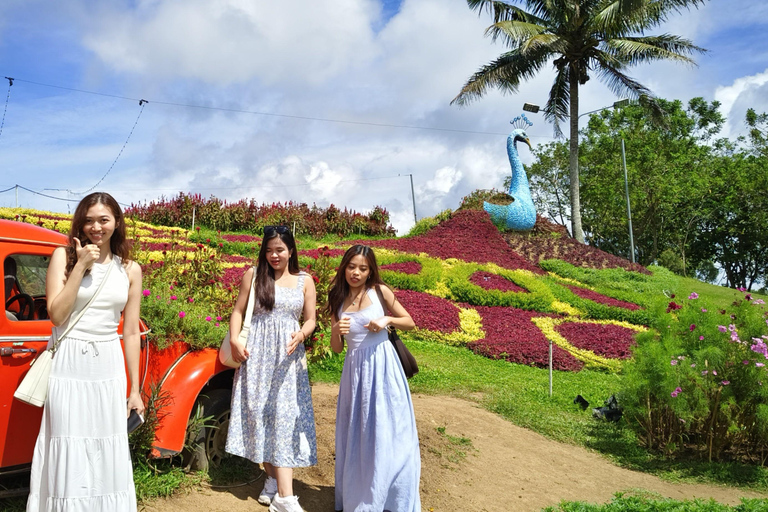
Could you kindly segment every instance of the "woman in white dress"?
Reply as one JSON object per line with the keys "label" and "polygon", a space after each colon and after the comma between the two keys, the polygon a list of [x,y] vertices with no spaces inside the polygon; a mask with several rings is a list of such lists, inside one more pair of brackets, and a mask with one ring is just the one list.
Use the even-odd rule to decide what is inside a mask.
{"label": "woman in white dress", "polygon": [[[63,332],[71,318],[84,307],[106,276],[108,281],[82,317],[62,340],[53,360],[42,421],[33,457],[27,512],[136,512],[136,502],[127,432],[127,415],[133,408],[143,415],[144,409],[139,387],[139,355],[140,348],[139,315],[141,296],[141,270],[139,265],[129,260],[129,249],[123,215],[118,203],[107,193],[93,193],[81,200],[73,217],[68,246],[55,249],[48,269],[46,287],[48,312],[53,324]],[[117,333],[121,312],[124,312],[124,334],[125,356]],[[126,406],[126,361],[131,385]]]}
{"label": "woman in white dress", "polygon": [[[332,315],[331,347],[337,353],[342,351],[346,340],[348,347],[342,372],[337,406],[335,444],[335,510],[349,512],[419,512],[421,508],[419,493],[420,469],[420,453],[414,411],[407,379],[394,347],[388,338],[387,326],[403,330],[413,329],[415,325],[410,315],[397,300],[393,292],[381,279],[373,250],[366,245],[353,245],[343,257],[329,292],[328,307]],[[381,290],[384,305],[379,299],[376,287]]]}

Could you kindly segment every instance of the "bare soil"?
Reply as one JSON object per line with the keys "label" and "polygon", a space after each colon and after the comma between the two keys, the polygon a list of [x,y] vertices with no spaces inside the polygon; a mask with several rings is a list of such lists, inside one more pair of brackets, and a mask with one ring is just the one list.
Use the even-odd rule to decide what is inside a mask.
{"label": "bare soil", "polygon": [[[414,395],[413,399],[420,439],[422,464],[421,497],[423,510],[433,512],[468,510],[489,512],[536,511],[564,500],[573,501],[608,502],[617,491],[645,489],[674,499],[712,498],[724,504],[737,504],[741,497],[768,497],[762,494],[730,487],[694,484],[669,483],[653,476],[617,467],[598,454],[580,447],[559,443],[517,426],[471,402],[451,397]],[[334,510],[334,432],[337,387],[318,383],[313,387],[318,443],[318,466],[296,470],[294,488],[304,509],[309,512]],[[255,501],[263,485],[263,476],[249,485],[227,488],[199,487],[185,491],[171,498],[144,503],[145,512],[159,512],[268,510]]]}

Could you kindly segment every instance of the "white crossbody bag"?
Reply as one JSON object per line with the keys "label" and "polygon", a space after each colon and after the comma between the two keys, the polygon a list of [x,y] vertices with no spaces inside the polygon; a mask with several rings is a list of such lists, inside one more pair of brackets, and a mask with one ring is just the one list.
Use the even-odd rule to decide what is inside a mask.
{"label": "white crossbody bag", "polygon": [[42,352],[37,358],[30,362],[30,367],[14,394],[14,398],[31,405],[42,408],[46,400],[48,391],[48,384],[53,358],[62,340],[80,319],[102,289],[108,279],[114,263],[114,258],[110,263],[105,275],[96,291],[85,306],[69,324],[63,333],[58,334],[58,328],[54,325],[51,338],[54,342],[52,347]]}
{"label": "white crossbody bag", "polygon": [[[250,328],[254,305],[255,295],[254,290],[255,284],[256,270],[254,266],[254,273],[250,289],[249,296],[244,319],[240,333],[237,340],[244,346],[246,345]],[[221,363],[226,366],[233,368],[239,368],[242,363],[235,361],[232,357],[232,353],[230,339],[230,332],[227,331],[220,348],[218,356]]]}

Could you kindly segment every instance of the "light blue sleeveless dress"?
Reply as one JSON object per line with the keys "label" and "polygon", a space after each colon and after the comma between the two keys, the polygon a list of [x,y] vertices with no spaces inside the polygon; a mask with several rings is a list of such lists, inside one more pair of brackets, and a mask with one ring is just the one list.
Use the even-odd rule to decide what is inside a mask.
{"label": "light blue sleeveless dress", "polygon": [[341,380],[337,408],[335,445],[336,453],[335,480],[335,509],[347,512],[416,512],[421,510],[419,491],[420,469],[420,453],[414,413],[408,382],[393,346],[385,331],[371,332],[364,327],[369,321],[381,318],[384,312],[374,288],[367,291],[371,305],[359,311],[338,314],[351,317],[350,333],[345,337],[348,345]]}
{"label": "light blue sleeveless dress", "polygon": [[275,303],[272,311],[264,311],[256,300],[247,343],[249,357],[237,370],[234,377],[228,435],[225,450],[229,453],[244,457],[256,463],[267,462],[277,467],[305,467],[317,464],[317,455],[314,416],[304,346],[301,342],[291,355],[287,356],[287,346],[291,339],[291,333],[300,330],[299,320],[304,304],[304,280],[308,274],[301,272],[295,289],[275,285]]}

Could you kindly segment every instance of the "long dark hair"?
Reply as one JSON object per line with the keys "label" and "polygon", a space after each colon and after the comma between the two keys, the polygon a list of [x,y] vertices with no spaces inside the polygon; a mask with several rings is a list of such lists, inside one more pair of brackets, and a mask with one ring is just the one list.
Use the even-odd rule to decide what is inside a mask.
{"label": "long dark hair", "polygon": [[88,210],[94,205],[101,204],[107,207],[111,212],[115,220],[115,228],[110,240],[110,248],[113,254],[118,256],[122,259],[124,266],[128,261],[132,244],[126,237],[126,229],[123,213],[118,203],[110,194],[103,192],[94,192],[83,198],[79,203],[73,216],[68,243],[66,248],[67,262],[64,275],[68,276],[77,262],[76,246],[73,238],[77,238],[85,245],[89,239],[83,232],[83,228],[86,223]]}
{"label": "long dark hair", "polygon": [[267,260],[266,254],[268,242],[275,238],[279,238],[291,252],[288,263],[288,270],[290,274],[299,274],[300,271],[295,241],[293,235],[287,227],[283,226],[268,226],[264,228],[264,235],[257,261],[255,289],[256,297],[261,308],[270,312],[274,307],[275,297],[275,279],[274,270]]}
{"label": "long dark hair", "polygon": [[[345,253],[339,265],[338,270],[332,282],[328,295],[327,309],[329,314],[338,318],[338,312],[349,292],[349,285],[347,282],[345,272],[351,261],[356,255],[362,255],[366,260],[370,271],[369,276],[365,284],[366,290],[377,285],[387,286],[381,279],[378,266],[375,255],[371,247],[361,244],[351,246]],[[382,305],[386,312],[386,305]]]}

